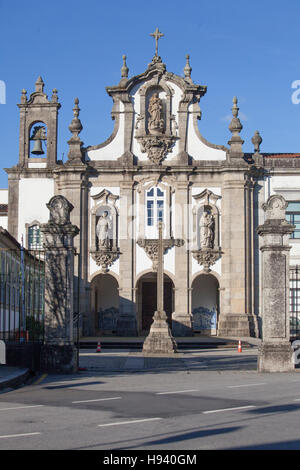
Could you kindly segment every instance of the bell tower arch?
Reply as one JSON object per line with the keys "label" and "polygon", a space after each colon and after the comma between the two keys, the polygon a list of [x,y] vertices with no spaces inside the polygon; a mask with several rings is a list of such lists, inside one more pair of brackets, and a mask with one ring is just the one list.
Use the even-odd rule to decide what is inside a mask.
{"label": "bell tower arch", "polygon": [[44,83],[41,77],[38,77],[35,86],[35,90],[27,100],[26,90],[22,90],[21,102],[18,106],[20,110],[20,127],[19,150],[19,161],[18,166],[22,168],[38,167],[41,163],[43,168],[50,168],[55,166],[57,162],[57,137],[58,111],[61,106],[58,100],[57,91],[55,88],[50,101],[44,91]]}

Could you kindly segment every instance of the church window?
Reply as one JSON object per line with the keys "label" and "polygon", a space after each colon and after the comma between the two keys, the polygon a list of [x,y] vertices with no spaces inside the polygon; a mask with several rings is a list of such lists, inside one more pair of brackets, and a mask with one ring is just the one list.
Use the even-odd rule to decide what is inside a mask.
{"label": "church window", "polygon": [[158,188],[153,188],[147,192],[147,227],[156,227],[159,221],[164,222],[164,191],[157,187]]}
{"label": "church window", "polygon": [[288,206],[286,211],[286,215],[287,221],[291,224],[296,226],[294,233],[291,236],[291,238],[296,239],[300,239],[300,201],[292,201],[288,203]]}
{"label": "church window", "polygon": [[28,249],[31,250],[41,250],[43,247],[43,239],[42,234],[38,225],[34,225],[28,228]]}

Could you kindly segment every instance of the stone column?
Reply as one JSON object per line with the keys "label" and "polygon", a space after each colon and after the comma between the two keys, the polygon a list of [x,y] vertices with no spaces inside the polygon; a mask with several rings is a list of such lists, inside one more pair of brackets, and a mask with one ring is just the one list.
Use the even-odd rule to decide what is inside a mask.
{"label": "stone column", "polygon": [[[184,337],[193,335],[192,326],[192,320],[189,311],[189,246],[186,244],[181,244],[175,247],[175,271],[176,275],[175,298],[175,310],[172,316],[172,331],[174,336]],[[177,181],[175,196],[175,237],[179,239],[187,240],[189,223],[188,216],[188,190],[189,192],[188,181]]]}
{"label": "stone column", "polygon": [[163,225],[161,221],[159,224],[158,257],[157,280],[157,309],[154,315],[153,320],[148,337],[145,339],[143,347],[143,353],[158,354],[167,354],[177,352],[177,346],[167,322],[167,316],[164,310],[164,258],[163,235]]}
{"label": "stone column", "polygon": [[285,219],[285,211],[288,204],[281,195],[272,195],[262,207],[266,215],[265,223],[257,228],[257,232],[263,239],[263,243],[261,247],[262,255],[262,343],[259,349],[258,362],[258,372],[279,372],[292,371],[294,367],[292,360],[293,351],[290,344],[289,291],[289,252],[291,247],[289,245],[289,237],[293,232],[295,227],[289,224]]}
{"label": "stone column", "polygon": [[78,227],[70,223],[70,213],[73,207],[64,196],[53,196],[47,206],[50,211],[50,218],[48,223],[41,225],[41,231],[44,235],[45,261],[45,327],[44,342],[41,355],[41,367],[44,371],[59,373],[71,373],[77,370],[77,350],[74,346],[73,329],[73,310],[74,252],[73,239],[79,232]]}

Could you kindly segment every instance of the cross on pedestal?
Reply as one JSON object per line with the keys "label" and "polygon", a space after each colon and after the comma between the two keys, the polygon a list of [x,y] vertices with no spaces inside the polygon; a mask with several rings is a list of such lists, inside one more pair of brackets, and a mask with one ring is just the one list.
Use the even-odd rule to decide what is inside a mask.
{"label": "cross on pedestal", "polygon": [[160,32],[158,28],[156,28],[155,32],[150,34],[150,36],[154,37],[156,45],[156,49],[155,56],[158,56],[158,41],[162,36],[163,38],[164,34]]}
{"label": "cross on pedestal", "polygon": [[158,240],[158,257],[157,280],[157,309],[154,315],[153,320],[148,337],[145,339],[143,347],[143,353],[150,354],[168,354],[177,352],[177,346],[167,322],[167,316],[164,310],[164,258],[163,223],[159,221],[158,230],[159,235]]}

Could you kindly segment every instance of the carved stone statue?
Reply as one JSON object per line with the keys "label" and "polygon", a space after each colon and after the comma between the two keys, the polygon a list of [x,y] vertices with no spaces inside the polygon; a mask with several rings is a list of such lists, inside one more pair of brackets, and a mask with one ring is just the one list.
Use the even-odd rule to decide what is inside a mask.
{"label": "carved stone statue", "polygon": [[213,249],[214,245],[214,218],[209,212],[205,211],[204,212],[200,220],[200,244],[201,248],[209,248]]}
{"label": "carved stone statue", "polygon": [[110,247],[110,236],[109,232],[111,228],[111,221],[109,217],[108,211],[104,211],[102,217],[101,215],[97,223],[96,230],[99,248],[104,248],[102,247],[109,249]]}
{"label": "carved stone statue", "polygon": [[150,116],[149,121],[148,127],[151,134],[158,134],[163,132],[164,128],[164,121],[162,118],[162,101],[159,97],[158,93],[154,93],[150,99],[148,111]]}

